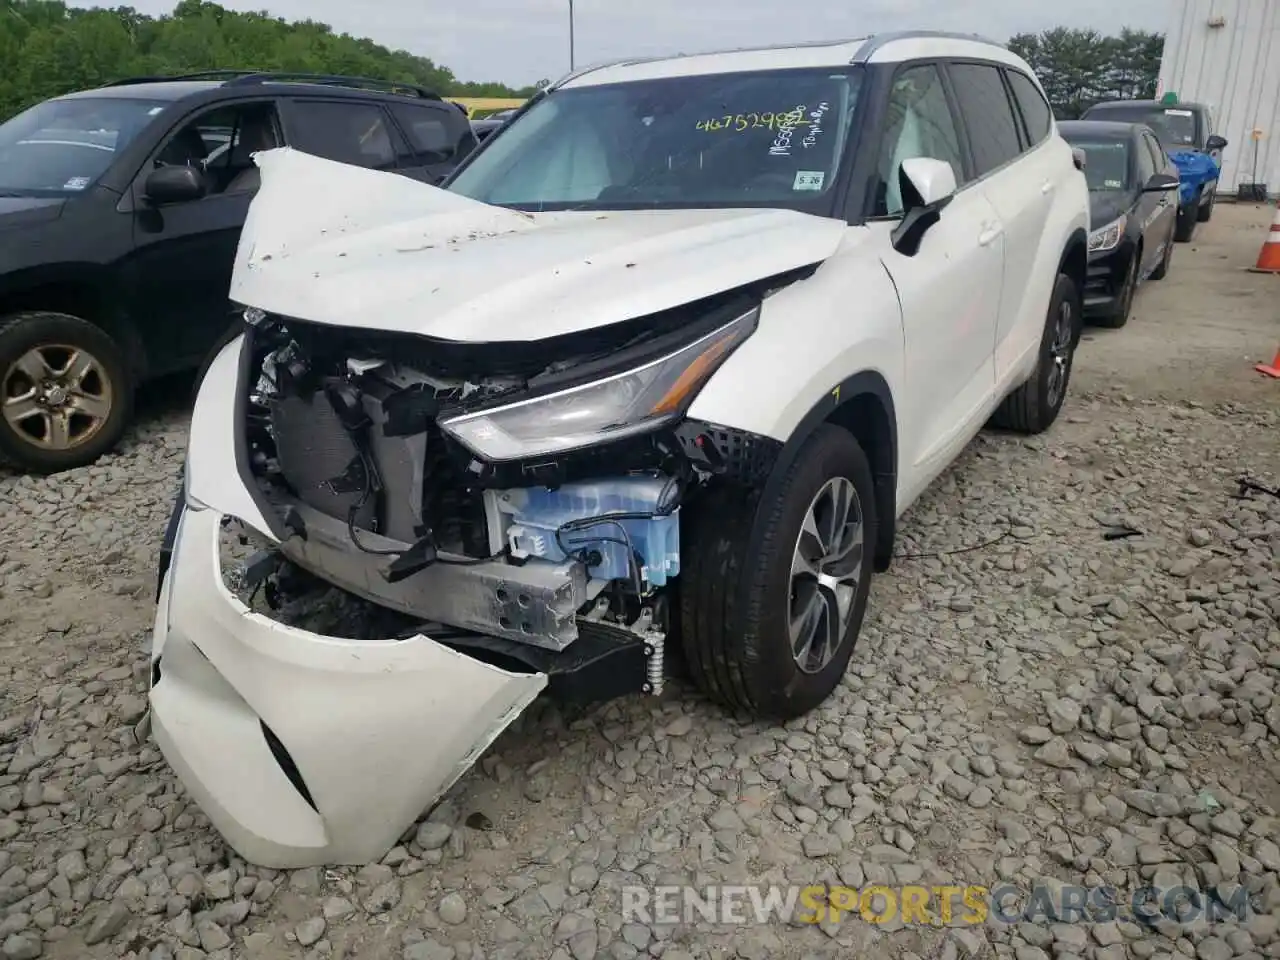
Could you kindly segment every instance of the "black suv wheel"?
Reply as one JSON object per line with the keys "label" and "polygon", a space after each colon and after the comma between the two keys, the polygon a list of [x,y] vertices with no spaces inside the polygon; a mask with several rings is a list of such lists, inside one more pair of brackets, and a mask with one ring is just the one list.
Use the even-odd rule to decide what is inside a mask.
{"label": "black suv wheel", "polygon": [[100,329],[77,317],[53,312],[24,312],[0,319],[0,456],[24,470],[45,474],[87,465],[118,443],[130,418],[134,390],[123,355],[114,341]]}

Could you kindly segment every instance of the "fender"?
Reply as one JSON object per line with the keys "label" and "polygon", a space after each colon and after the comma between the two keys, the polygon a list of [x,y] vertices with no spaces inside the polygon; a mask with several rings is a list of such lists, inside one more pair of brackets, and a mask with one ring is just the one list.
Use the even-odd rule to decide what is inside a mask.
{"label": "fender", "polygon": [[[873,568],[880,572],[887,570],[891,559],[896,531],[896,501],[898,441],[895,406],[888,383],[880,374],[873,371],[863,371],[835,384],[825,395],[800,421],[777,455],[772,469],[761,491],[758,502],[766,502],[778,496],[785,477],[807,440],[821,424],[830,422],[846,428],[863,442],[870,438],[874,441],[866,451],[870,459],[875,486],[878,526]],[[762,548],[764,529],[756,522],[748,542],[748,553],[758,553]],[[870,398],[880,414],[868,417],[865,405]]]}

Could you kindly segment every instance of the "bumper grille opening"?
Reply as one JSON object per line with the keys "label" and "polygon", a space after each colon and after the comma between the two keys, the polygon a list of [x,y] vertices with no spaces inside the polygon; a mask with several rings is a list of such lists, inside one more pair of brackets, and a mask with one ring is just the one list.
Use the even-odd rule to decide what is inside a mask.
{"label": "bumper grille opening", "polygon": [[260,720],[260,726],[265,739],[273,757],[290,783],[309,806],[318,813],[318,810],[310,792],[295,763],[283,744],[270,728]]}

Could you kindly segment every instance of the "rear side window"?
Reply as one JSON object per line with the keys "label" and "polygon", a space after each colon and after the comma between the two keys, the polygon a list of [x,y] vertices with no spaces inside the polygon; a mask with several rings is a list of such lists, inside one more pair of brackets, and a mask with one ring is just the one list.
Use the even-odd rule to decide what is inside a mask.
{"label": "rear side window", "polygon": [[1052,113],[1051,109],[1030,78],[1020,72],[1009,70],[1006,74],[1025,123],[1031,145],[1038,144],[1048,137],[1051,127]]}
{"label": "rear side window", "polygon": [[448,163],[457,158],[461,141],[471,137],[466,118],[458,111],[446,108],[418,106],[395,103],[390,106],[393,115],[402,128],[408,138],[410,151],[409,162],[415,165],[430,165]]}
{"label": "rear side window", "polygon": [[950,69],[954,89],[969,137],[976,165],[976,173],[981,176],[1016,158],[1021,152],[1017,121],[999,69],[992,64],[951,64]]}
{"label": "rear side window", "polygon": [[290,106],[292,125],[290,144],[300,151],[339,162],[371,169],[389,170],[395,167],[399,139],[392,129],[384,111],[375,104],[355,102],[313,101],[293,101]]}

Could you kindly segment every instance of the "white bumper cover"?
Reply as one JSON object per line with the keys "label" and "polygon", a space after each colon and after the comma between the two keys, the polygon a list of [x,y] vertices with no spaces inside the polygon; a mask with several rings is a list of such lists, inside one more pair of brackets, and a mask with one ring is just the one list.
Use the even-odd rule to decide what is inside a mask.
{"label": "white bumper cover", "polygon": [[[194,455],[188,467],[220,474],[192,476],[192,495],[181,522],[157,612],[152,654],[161,674],[150,692],[152,729],[160,749],[191,795],[237,853],[250,863],[276,868],[365,863],[379,860],[423,811],[446,791],[548,683],[544,674],[520,675],[497,669],[420,635],[405,640],[367,642],[327,637],[284,626],[249,610],[223,586],[219,555],[221,510],[194,497],[219,489],[232,502],[245,496],[233,462]],[[190,450],[212,452],[230,441],[232,405],[224,401],[234,382],[238,342],[225,349],[205,379],[193,418]],[[272,751],[267,728],[285,750],[311,799],[309,803]]]}

